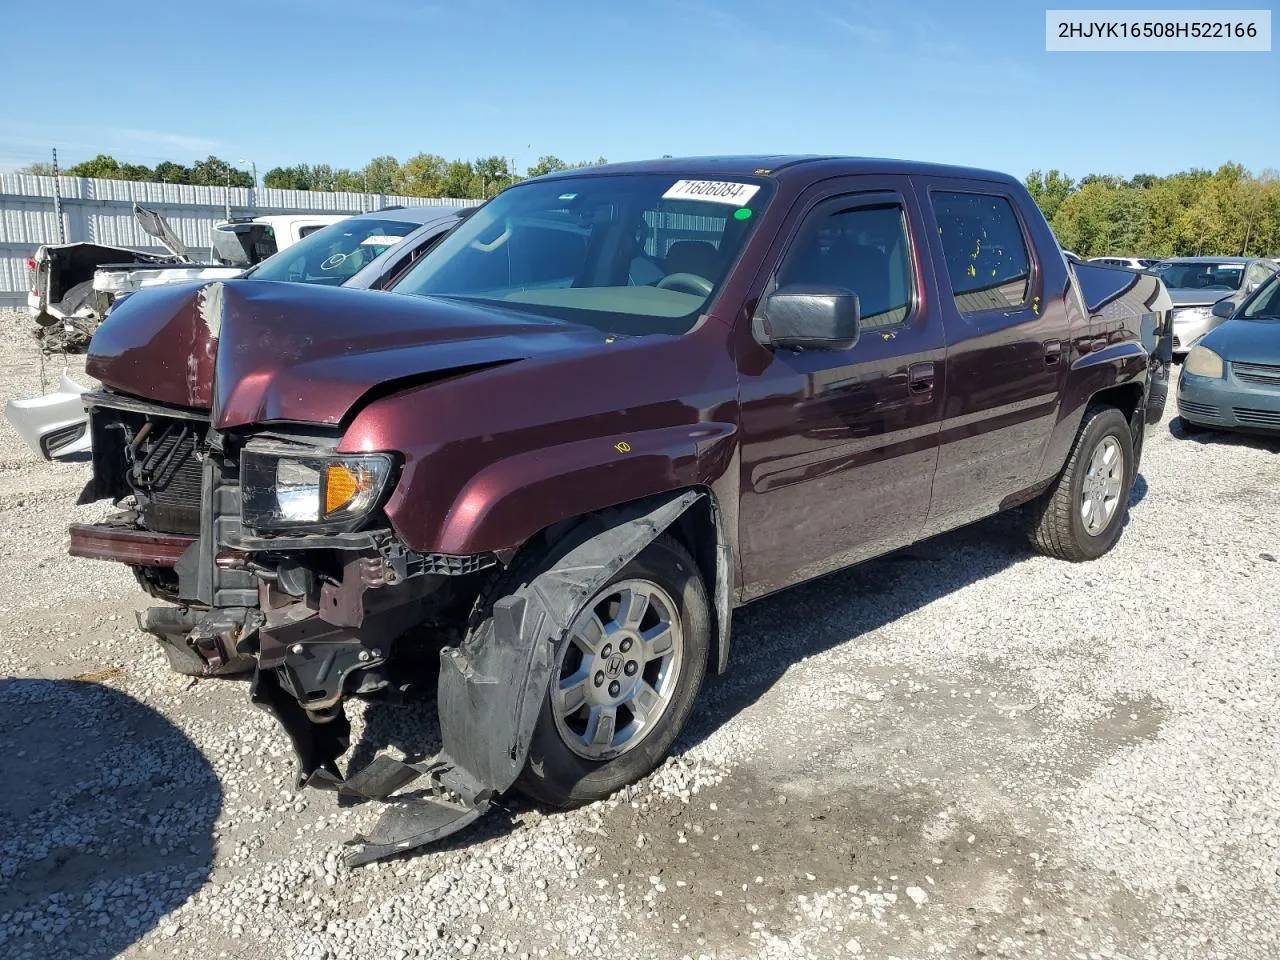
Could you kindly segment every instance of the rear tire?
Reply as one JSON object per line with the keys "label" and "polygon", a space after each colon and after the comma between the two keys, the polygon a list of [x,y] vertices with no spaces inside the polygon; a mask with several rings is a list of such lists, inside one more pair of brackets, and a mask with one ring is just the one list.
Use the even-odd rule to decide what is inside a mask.
{"label": "rear tire", "polygon": [[[585,628],[591,636],[569,642],[543,702],[526,765],[516,784],[527,795],[550,806],[571,807],[603,798],[650,773],[666,757],[692,711],[704,677],[710,641],[711,619],[705,588],[697,566],[682,544],[663,534],[615,574],[576,614],[571,637],[580,624],[590,624],[593,611],[605,630],[596,643],[595,626]],[[631,626],[622,623],[623,601],[617,598],[643,595],[646,614]],[[603,735],[593,736],[601,727],[599,715],[614,717]],[[636,712],[624,704],[630,691],[635,691]],[[648,703],[651,715],[641,720],[640,705]],[[586,698],[576,712],[569,710],[579,696]],[[655,647],[648,649],[646,637],[655,637]],[[584,654],[584,648],[595,648],[596,654]],[[634,743],[624,739],[628,728]],[[670,636],[669,645],[656,637]],[[609,692],[618,683],[616,695]]]}
{"label": "rear tire", "polygon": [[1074,562],[1096,559],[1111,549],[1119,538],[1127,511],[1129,495],[1136,472],[1136,460],[1129,423],[1117,408],[1105,406],[1092,406],[1087,409],[1074,446],[1063,470],[1047,491],[1029,505],[1029,534],[1034,547],[1048,555]]}

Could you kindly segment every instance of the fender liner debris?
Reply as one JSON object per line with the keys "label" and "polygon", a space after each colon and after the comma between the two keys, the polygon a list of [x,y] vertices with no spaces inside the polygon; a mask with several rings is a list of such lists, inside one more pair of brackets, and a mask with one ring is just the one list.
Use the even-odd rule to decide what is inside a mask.
{"label": "fender liner debris", "polygon": [[[692,490],[603,512],[591,528],[578,528],[552,568],[536,576],[520,596],[504,597],[493,604],[492,629],[482,629],[463,644],[443,650],[437,697],[443,750],[425,763],[405,762],[381,753],[365,767],[334,787],[342,794],[391,801],[370,835],[353,838],[345,860],[352,867],[412,850],[461,830],[494,806],[494,800],[514,783],[526,761],[539,709],[572,620],[585,601],[705,494]],[[424,776],[431,781],[431,791],[397,798],[394,792]]]}

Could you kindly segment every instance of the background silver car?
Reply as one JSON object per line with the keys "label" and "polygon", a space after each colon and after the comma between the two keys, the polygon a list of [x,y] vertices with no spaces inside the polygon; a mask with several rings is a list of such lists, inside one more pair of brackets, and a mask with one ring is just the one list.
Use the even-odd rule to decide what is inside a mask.
{"label": "background silver car", "polygon": [[1263,258],[1233,257],[1178,257],[1162,261],[1153,268],[1161,277],[1173,301],[1174,355],[1185,355],[1195,340],[1222,323],[1223,319],[1212,312],[1213,305],[1224,299],[1236,307],[1261,284],[1276,273],[1277,267],[1273,261]]}

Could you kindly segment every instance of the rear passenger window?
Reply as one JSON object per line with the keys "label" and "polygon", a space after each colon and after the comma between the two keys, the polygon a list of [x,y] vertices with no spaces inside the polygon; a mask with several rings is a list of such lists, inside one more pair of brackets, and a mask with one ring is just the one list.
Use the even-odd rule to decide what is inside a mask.
{"label": "rear passenger window", "polygon": [[844,288],[858,294],[862,328],[888,327],[903,322],[909,313],[912,296],[910,246],[902,207],[897,205],[842,207],[838,204],[809,218],[779,273],[778,286],[794,284],[814,284]]}
{"label": "rear passenger window", "polygon": [[931,196],[947,268],[958,312],[967,314],[1018,307],[1025,303],[1029,294],[1030,262],[1020,223],[1009,200],[1001,196],[967,193],[933,192]]}

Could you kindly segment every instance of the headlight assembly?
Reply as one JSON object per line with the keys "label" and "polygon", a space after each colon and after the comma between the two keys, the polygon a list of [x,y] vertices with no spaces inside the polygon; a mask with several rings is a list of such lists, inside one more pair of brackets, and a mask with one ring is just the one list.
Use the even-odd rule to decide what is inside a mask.
{"label": "headlight assembly", "polygon": [[392,458],[385,454],[344,455],[339,454],[298,452],[286,447],[274,447],[269,450],[244,449],[241,456],[241,514],[244,525],[259,531],[289,529],[348,530],[354,527],[378,505],[393,468]]}
{"label": "headlight assembly", "polygon": [[1224,376],[1224,364],[1221,356],[1209,348],[1199,345],[1195,345],[1189,350],[1182,370],[1187,374],[1202,377],[1220,379]]}

